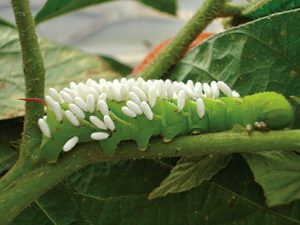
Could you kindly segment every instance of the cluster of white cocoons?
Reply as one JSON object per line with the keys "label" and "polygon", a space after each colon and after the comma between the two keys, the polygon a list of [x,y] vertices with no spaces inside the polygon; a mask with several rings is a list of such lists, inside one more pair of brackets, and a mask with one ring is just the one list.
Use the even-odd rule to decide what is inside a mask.
{"label": "cluster of white cocoons", "polygon": [[[124,106],[121,109],[124,114],[129,117],[134,118],[140,115],[144,114],[148,120],[152,120],[154,116],[151,108],[155,106],[157,99],[177,99],[177,108],[179,112],[184,108],[186,100],[190,99],[196,102],[197,112],[200,118],[203,118],[205,114],[205,106],[202,98],[219,98],[221,92],[226,96],[239,98],[239,94],[235,91],[232,91],[227,84],[222,81],[212,81],[210,84],[206,83],[194,82],[190,80],[186,83],[168,80],[145,80],[141,78],[136,79],[132,78],[129,79],[123,78],[119,80],[117,79],[110,81],[101,78],[98,83],[90,78],[86,83],[81,82],[77,84],[71,81],[70,85],[59,92],[53,88],[49,88],[49,94],[45,98],[48,107],[51,107],[58,121],[62,121],[64,117],[70,121],[75,126],[80,126],[80,120],[84,119],[88,119],[95,127],[99,128],[99,132],[91,133],[91,140],[103,140],[109,138],[110,132],[115,130],[115,125],[113,120],[110,116],[110,112],[107,101],[123,102]],[[39,119],[38,124],[42,132],[46,137],[51,138],[51,132],[45,115],[43,118]],[[62,149],[69,152],[78,142],[79,138],[76,136],[68,140]],[[102,119],[92,115],[95,111],[99,111],[103,115]],[[62,109],[61,104],[67,104],[69,109],[65,110]],[[89,112],[92,116],[86,118],[86,112]]]}

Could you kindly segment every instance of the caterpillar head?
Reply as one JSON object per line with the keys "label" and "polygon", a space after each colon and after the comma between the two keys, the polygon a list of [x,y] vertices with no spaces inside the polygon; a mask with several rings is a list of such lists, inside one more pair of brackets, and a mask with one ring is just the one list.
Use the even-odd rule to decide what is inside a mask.
{"label": "caterpillar head", "polygon": [[[294,121],[294,115],[292,107],[286,99],[285,97],[280,94],[273,92],[265,92],[267,93],[263,93],[264,97],[259,96],[258,102],[259,101],[261,105],[260,119],[259,117],[259,121],[264,121],[268,128],[271,129],[282,129],[286,127],[291,127]],[[256,95],[262,95],[262,93],[260,93]]]}

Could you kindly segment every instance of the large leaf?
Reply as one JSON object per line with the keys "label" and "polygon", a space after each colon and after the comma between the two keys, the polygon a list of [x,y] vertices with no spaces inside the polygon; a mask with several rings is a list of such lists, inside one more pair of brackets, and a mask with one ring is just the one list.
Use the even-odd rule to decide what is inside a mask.
{"label": "large leaf", "polygon": [[14,119],[2,121],[1,120],[0,127],[0,178],[2,173],[9,169],[16,160],[17,158],[19,147],[22,129],[22,120],[21,118],[18,118]]}
{"label": "large leaf", "polygon": [[[113,0],[57,0],[47,0],[47,1],[43,7],[38,13],[35,18],[36,23],[39,23],[48,19],[62,15],[85,7],[101,3],[112,1]],[[156,9],[166,13],[175,14],[176,12],[176,0],[163,0],[157,1],[149,0],[136,0],[142,3],[150,6]]]}
{"label": "large leaf", "polygon": [[[52,87],[61,88],[67,85],[71,81],[84,81],[90,78],[96,79],[101,77],[112,78],[120,77],[106,62],[99,57],[85,54],[77,50],[55,44],[45,40],[40,41],[40,45],[46,68],[46,87]],[[5,119],[24,115],[24,103],[17,99],[24,97],[24,79],[22,69],[21,53],[16,30],[8,27],[0,27],[0,119]]]}
{"label": "large leaf", "polygon": [[189,190],[193,188],[197,187],[205,181],[211,179],[214,175],[227,166],[231,158],[231,155],[209,155],[198,158],[182,158],[177,162],[176,166],[172,169],[170,173],[162,182],[162,183],[149,194],[148,198],[152,199],[165,196],[171,193],[178,193]]}
{"label": "large leaf", "polygon": [[300,202],[278,208],[269,208],[264,205],[264,199],[260,187],[254,182],[251,174],[245,162],[241,158],[235,157],[223,172],[214,177],[213,181],[205,182],[200,186],[187,192],[172,195],[154,200],[147,200],[146,196],[152,188],[156,186],[168,172],[168,168],[149,160],[142,160],[110,164],[104,163],[88,167],[75,175],[70,179],[46,194],[40,198],[27,209],[14,221],[12,225],[35,224],[82,225],[114,225],[118,224],[127,225],[137,224],[144,225],[163,225],[167,224],[180,225],[186,224],[193,225],[205,224],[210,225],[227,225],[231,224],[242,225],[293,225],[300,224]]}
{"label": "large leaf", "polygon": [[268,153],[247,154],[243,154],[249,165],[253,173],[254,173],[255,181],[259,183],[263,187],[265,195],[268,205],[272,206],[282,204],[287,204],[296,199],[300,199],[300,155],[293,152],[266,152]]}
{"label": "large leaf", "polygon": [[243,95],[255,93],[261,91],[274,91],[282,93],[287,96],[294,95],[300,95],[300,38],[300,28],[299,24],[300,18],[300,10],[294,10],[257,20],[221,33],[210,38],[194,49],[187,53],[185,57],[177,64],[170,74],[172,79],[185,80],[191,79],[203,82],[207,82],[213,80],[223,80]]}
{"label": "large leaf", "polygon": [[246,17],[255,18],[266,16],[277,12],[294,9],[300,6],[300,1],[298,0],[256,0],[250,7],[246,9],[243,13]]}

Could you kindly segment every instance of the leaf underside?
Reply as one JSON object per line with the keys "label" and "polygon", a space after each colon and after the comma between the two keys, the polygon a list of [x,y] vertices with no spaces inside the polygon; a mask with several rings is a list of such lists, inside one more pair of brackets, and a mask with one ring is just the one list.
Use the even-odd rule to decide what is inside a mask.
{"label": "leaf underside", "polygon": [[232,155],[210,155],[197,158],[181,158],[177,163],[175,167],[173,167],[170,173],[162,182],[162,183],[149,194],[148,198],[152,199],[165,196],[171,193],[178,193],[190,190],[191,189],[197,187],[202,183],[207,180],[209,180],[217,173],[222,169],[226,167],[230,160]]}
{"label": "leaf underside", "polygon": [[266,153],[248,154],[243,154],[243,156],[246,160],[250,167],[254,175],[255,181],[260,184],[263,188],[266,199],[269,206],[281,205],[282,204],[287,204],[296,199],[300,199],[300,157],[298,153],[292,152],[270,152]]}

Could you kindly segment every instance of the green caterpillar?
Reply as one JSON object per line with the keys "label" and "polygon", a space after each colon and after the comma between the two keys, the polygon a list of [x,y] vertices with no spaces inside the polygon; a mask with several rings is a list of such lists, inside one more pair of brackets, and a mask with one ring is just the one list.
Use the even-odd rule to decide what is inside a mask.
{"label": "green caterpillar", "polygon": [[59,94],[53,87],[49,91],[50,95],[46,96],[47,108],[47,116],[38,120],[39,126],[44,135],[42,146],[43,157],[50,162],[55,162],[62,151],[69,151],[79,142],[86,142],[98,139],[103,150],[109,154],[114,153],[119,142],[126,140],[134,140],[140,150],[146,150],[148,142],[152,136],[162,136],[165,142],[171,141],[176,136],[180,134],[218,132],[229,130],[236,124],[247,127],[252,126],[258,129],[282,129],[291,126],[294,120],[294,114],[291,106],[283,96],[274,92],[266,92],[240,98],[237,92],[233,91],[222,81],[217,82],[213,81],[209,84],[189,81],[186,83],[157,80],[145,81],[141,78],[137,80],[123,78],[112,82],[101,79],[99,83],[92,80],[77,84],[71,82],[70,88],[64,88]]}

